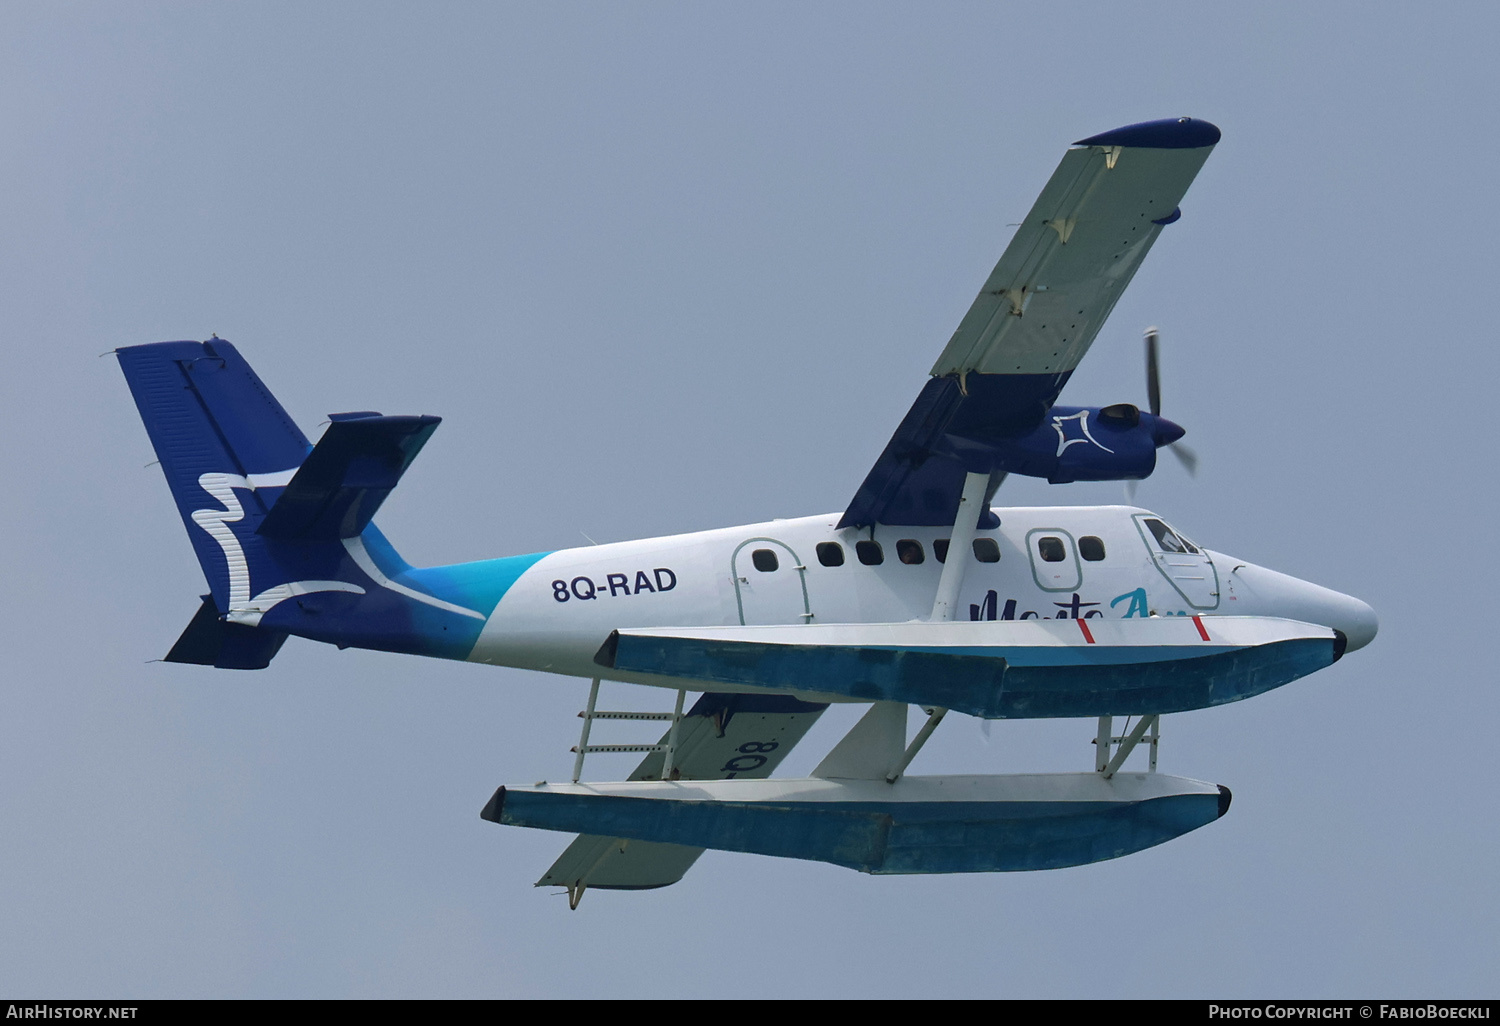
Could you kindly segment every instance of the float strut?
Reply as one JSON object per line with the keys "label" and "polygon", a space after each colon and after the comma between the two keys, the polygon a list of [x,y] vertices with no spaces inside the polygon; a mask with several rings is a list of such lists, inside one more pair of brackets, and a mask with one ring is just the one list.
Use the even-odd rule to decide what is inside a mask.
{"label": "float strut", "polygon": [[676,702],[665,752],[661,780],[673,780],[674,761],[678,740],[679,726],[683,717],[683,709],[686,691],[680,688],[677,693]]}
{"label": "float strut", "polygon": [[1111,746],[1113,738],[1112,716],[1099,716],[1098,721],[1098,729],[1094,743],[1096,747],[1095,759],[1096,763],[1095,771],[1103,774],[1108,766]]}
{"label": "float strut", "polygon": [[942,707],[931,707],[924,710],[929,714],[926,722],[906,749],[898,762],[887,774],[885,779],[887,783],[894,783],[902,774],[927,741],[946,714],[948,710]]}
{"label": "float strut", "polygon": [[[1109,779],[1118,771],[1135,747],[1143,738],[1148,730],[1152,730],[1151,755],[1151,771],[1155,771],[1155,759],[1157,732],[1159,715],[1144,716],[1127,737],[1118,739],[1119,744],[1112,759],[1099,770],[1105,779]],[[1101,724],[1105,718],[1101,718]]]}
{"label": "float strut", "polygon": [[[586,710],[583,715],[583,724],[572,776],[572,783],[579,783],[585,756],[588,751],[588,743],[595,712],[600,684],[600,678],[596,677],[592,679]],[[572,898],[570,890],[570,904],[576,908],[576,899]]]}

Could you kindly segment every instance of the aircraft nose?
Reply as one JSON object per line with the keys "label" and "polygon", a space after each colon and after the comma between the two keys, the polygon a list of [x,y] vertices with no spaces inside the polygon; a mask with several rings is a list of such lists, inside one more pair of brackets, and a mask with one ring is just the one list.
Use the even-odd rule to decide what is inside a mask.
{"label": "aircraft nose", "polygon": [[1373,608],[1357,598],[1304,582],[1297,582],[1309,589],[1317,589],[1318,594],[1307,594],[1303,598],[1302,614],[1291,617],[1325,625],[1343,634],[1347,641],[1344,653],[1362,648],[1373,640],[1378,630],[1378,622]]}
{"label": "aircraft nose", "polygon": [[1238,611],[1251,614],[1273,616],[1324,625],[1345,635],[1347,642],[1345,652],[1359,649],[1370,643],[1378,633],[1378,619],[1371,606],[1359,599],[1309,582],[1240,560],[1214,553],[1212,557],[1217,565],[1229,571],[1228,586],[1237,599]]}

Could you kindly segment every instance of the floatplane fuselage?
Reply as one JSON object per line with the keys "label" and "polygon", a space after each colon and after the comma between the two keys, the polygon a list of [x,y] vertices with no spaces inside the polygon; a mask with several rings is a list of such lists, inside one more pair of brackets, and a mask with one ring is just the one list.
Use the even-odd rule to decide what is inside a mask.
{"label": "floatplane fuselage", "polygon": [[[1128,126],[1074,143],[1026,217],[844,512],[430,568],[409,566],[371,520],[438,425],[438,417],[337,413],[313,446],[231,344],[219,339],[135,345],[116,351],[211,591],[165,660],[237,669],[265,669],[288,637],[540,671],[592,680],[570,784],[499,788],[481,814],[492,822],[580,833],[539,883],[563,885],[575,906],[585,887],[640,889],[675,883],[707,847],[817,860],[875,873],[954,873],[1058,868],[1122,856],[1212,822],[1229,808],[1227,787],[1155,773],[1160,715],[1241,701],[1315,672],[1375,637],[1374,611],[1351,597],[1195,544],[1158,514],[1131,506],[1004,508],[991,501],[1011,473],[1060,483],[1146,479],[1166,448],[1191,470],[1198,459],[1180,443],[1186,430],[1162,416],[1156,330],[1146,331],[1148,405],[1061,406],[1057,399],[1149,249],[1182,214],[1178,203],[1221,136],[1211,123],[1183,117]],[[904,771],[949,710],[989,719],[1097,717],[1092,773],[910,778]],[[832,701],[869,703],[870,709],[805,780],[767,779]],[[677,694],[671,714],[597,710],[601,679],[670,688]],[[608,719],[669,721],[666,734],[650,745],[593,744],[591,723]],[[626,781],[580,784],[584,755],[608,751],[646,756]],[[1125,759],[1146,742],[1149,772],[1125,772]],[[905,728],[912,705],[929,717],[911,740]]]}

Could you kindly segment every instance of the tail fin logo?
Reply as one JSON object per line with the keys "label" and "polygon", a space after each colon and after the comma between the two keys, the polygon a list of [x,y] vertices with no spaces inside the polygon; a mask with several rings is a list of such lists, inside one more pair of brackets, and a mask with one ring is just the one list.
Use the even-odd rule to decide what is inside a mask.
{"label": "tail fin logo", "polygon": [[245,476],[221,473],[205,473],[199,477],[199,485],[224,508],[194,510],[191,519],[223,549],[229,586],[229,607],[225,614],[227,621],[256,627],[265,613],[275,605],[297,595],[316,592],[337,591],[365,594],[365,588],[343,581],[314,580],[294,581],[278,584],[252,597],[249,568],[242,545],[230,525],[244,520],[244,509],[235,489],[253,490],[258,487],[284,486],[290,479],[294,469],[273,474]]}

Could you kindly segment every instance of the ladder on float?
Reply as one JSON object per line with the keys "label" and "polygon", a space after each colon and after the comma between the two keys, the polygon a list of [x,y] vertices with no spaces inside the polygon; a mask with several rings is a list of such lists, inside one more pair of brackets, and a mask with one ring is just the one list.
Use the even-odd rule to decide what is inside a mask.
{"label": "ladder on float", "polygon": [[[663,767],[660,780],[672,779],[675,752],[687,689],[678,689],[674,711],[670,713],[660,713],[629,711],[601,711],[596,708],[601,679],[596,677],[592,680],[586,709],[578,714],[583,721],[579,743],[571,749],[576,755],[572,777],[574,784],[580,780],[585,758],[588,754],[605,753],[664,753]],[[589,742],[593,720],[670,721],[671,725],[666,743],[644,744],[619,744],[591,745]]]}

